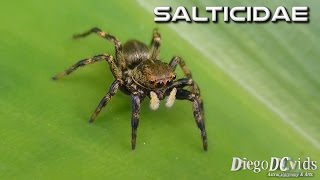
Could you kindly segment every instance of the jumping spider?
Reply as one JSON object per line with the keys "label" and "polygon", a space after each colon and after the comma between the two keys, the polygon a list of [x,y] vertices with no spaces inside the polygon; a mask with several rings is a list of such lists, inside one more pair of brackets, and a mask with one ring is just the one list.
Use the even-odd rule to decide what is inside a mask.
{"label": "jumping spider", "polygon": [[[190,72],[183,60],[179,57],[173,57],[169,64],[161,61],[159,58],[161,37],[157,29],[154,29],[152,39],[149,47],[145,44],[137,40],[129,40],[122,46],[120,41],[115,37],[107,33],[102,31],[98,28],[94,28],[82,34],[75,35],[74,38],[80,38],[88,35],[94,33],[105,39],[114,43],[116,54],[115,60],[110,54],[103,54],[97,55],[91,58],[81,60],[63,72],[53,77],[54,81],[70,74],[78,68],[93,63],[104,60],[108,63],[111,71],[115,79],[106,95],[102,99],[89,120],[90,124],[94,121],[101,110],[106,105],[119,89],[124,93],[131,96],[132,102],[132,114],[131,118],[132,134],[132,149],[135,149],[137,128],[139,123],[140,105],[147,95],[150,99],[150,108],[156,110],[159,106],[160,101],[167,97],[166,106],[171,107],[176,99],[185,100],[190,100],[193,104],[193,113],[198,127],[201,131],[201,135],[203,143],[203,147],[206,152],[207,148],[207,140],[204,117],[203,106],[198,86],[193,80]],[[178,64],[186,77],[176,80],[175,70]]]}

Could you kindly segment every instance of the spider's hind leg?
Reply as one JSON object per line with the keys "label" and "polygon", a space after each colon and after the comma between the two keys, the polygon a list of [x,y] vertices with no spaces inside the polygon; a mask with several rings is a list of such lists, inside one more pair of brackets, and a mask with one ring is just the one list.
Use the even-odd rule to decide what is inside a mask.
{"label": "spider's hind leg", "polygon": [[87,36],[93,33],[94,33],[100,36],[101,37],[106,39],[112,42],[113,42],[116,47],[116,49],[122,50],[120,49],[122,48],[121,45],[120,41],[117,38],[113,36],[108,33],[107,33],[96,27],[93,28],[83,33],[79,34],[76,34],[72,37],[76,39],[78,38],[82,38]]}
{"label": "spider's hind leg", "polygon": [[114,36],[109,34],[110,33],[105,32],[100,29],[96,27],[95,27],[91,29],[90,30],[83,33],[74,35],[73,38],[77,39],[78,38],[82,38],[87,36],[93,33],[94,33],[107,40],[113,42],[115,47],[116,53],[116,58],[118,62],[116,63],[122,68],[120,69],[125,69],[126,63],[125,65],[125,60],[123,55],[121,42]]}
{"label": "spider's hind leg", "polygon": [[161,40],[161,36],[158,30],[158,29],[155,28],[153,31],[152,39],[150,45],[150,59],[159,59],[160,50]]}

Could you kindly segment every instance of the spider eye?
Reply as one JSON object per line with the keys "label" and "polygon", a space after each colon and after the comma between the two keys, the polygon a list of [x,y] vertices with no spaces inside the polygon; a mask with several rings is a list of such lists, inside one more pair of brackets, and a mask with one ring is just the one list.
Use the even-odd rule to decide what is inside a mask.
{"label": "spider eye", "polygon": [[172,79],[176,79],[176,75],[173,75]]}
{"label": "spider eye", "polygon": [[154,80],[150,80],[149,82],[150,84],[154,84],[156,82]]}

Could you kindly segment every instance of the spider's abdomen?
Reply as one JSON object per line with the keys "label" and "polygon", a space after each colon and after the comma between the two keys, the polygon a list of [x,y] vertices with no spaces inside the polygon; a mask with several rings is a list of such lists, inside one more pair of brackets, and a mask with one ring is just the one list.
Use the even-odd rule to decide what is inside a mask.
{"label": "spider's abdomen", "polygon": [[128,40],[123,46],[123,51],[124,57],[126,61],[127,65],[131,70],[143,61],[147,60],[149,56],[149,50],[148,46],[141,42],[137,40]]}

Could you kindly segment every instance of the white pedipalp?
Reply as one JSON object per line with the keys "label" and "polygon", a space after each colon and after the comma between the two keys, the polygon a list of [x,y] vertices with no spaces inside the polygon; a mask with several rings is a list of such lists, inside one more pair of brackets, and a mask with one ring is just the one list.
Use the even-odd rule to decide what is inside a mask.
{"label": "white pedipalp", "polygon": [[168,108],[172,107],[175,101],[176,97],[177,89],[175,88],[173,88],[171,92],[170,93],[170,94],[167,99],[166,103],[166,107]]}
{"label": "white pedipalp", "polygon": [[157,110],[159,107],[160,101],[156,93],[152,91],[150,93],[150,108],[153,110]]}

